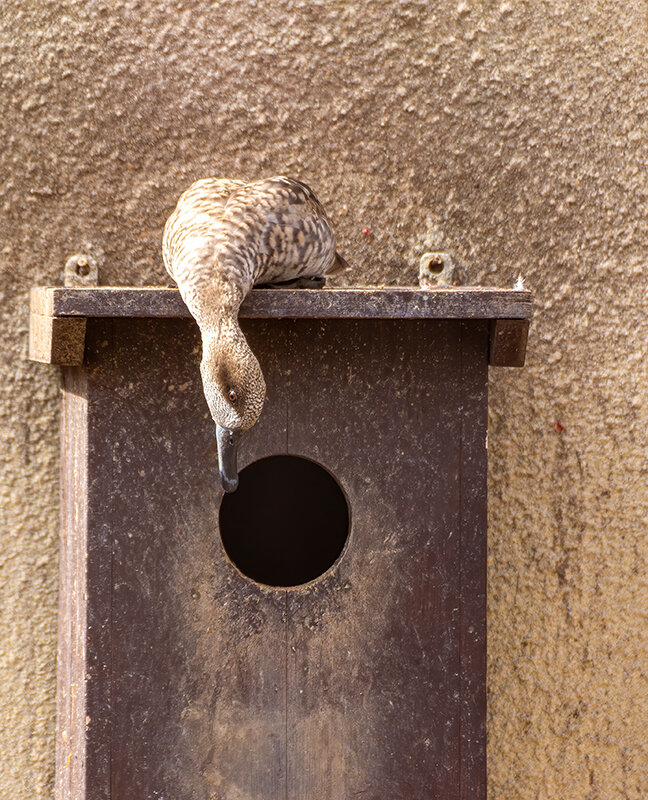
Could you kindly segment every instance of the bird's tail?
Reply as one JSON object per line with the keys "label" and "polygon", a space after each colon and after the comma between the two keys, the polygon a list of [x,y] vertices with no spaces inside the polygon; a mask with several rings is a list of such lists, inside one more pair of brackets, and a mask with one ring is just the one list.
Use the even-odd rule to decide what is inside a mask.
{"label": "bird's tail", "polygon": [[336,251],[334,260],[331,268],[327,271],[327,275],[337,275],[350,268],[350,266],[342,256]]}

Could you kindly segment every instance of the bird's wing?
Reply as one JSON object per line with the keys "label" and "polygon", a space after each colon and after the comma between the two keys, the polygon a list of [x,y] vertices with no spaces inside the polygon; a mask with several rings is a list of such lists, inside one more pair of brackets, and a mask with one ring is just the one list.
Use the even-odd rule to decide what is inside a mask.
{"label": "bird's wing", "polygon": [[231,179],[205,178],[194,182],[180,197],[174,211],[168,218],[164,229],[162,250],[165,266],[169,274],[174,278],[173,267],[174,260],[181,251],[183,241],[209,232],[210,228],[221,219],[228,199],[236,190],[245,185],[243,181]]}
{"label": "bird's wing", "polygon": [[[281,176],[272,180],[279,182],[287,191],[290,211],[288,215],[288,221],[293,227],[295,231],[302,231],[307,238],[310,233],[322,243],[322,250],[329,254],[333,248],[333,258],[325,257],[328,265],[325,269],[325,275],[337,275],[349,269],[349,265],[343,257],[334,249],[335,239],[330,222],[322,205],[311,188],[306,184],[296,179]],[[321,252],[316,249],[315,258]]]}
{"label": "bird's wing", "polygon": [[223,178],[206,178],[195,181],[180,197],[177,204],[177,208],[190,207],[194,212],[202,210],[210,212],[223,209],[229,198],[235,191],[245,185],[245,181]]}
{"label": "bird's wing", "polygon": [[310,188],[302,182],[282,176],[278,176],[248,184],[236,190],[227,201],[223,219],[231,227],[232,235],[244,238],[255,249],[258,268],[254,282],[284,281],[304,276],[322,275],[334,266],[335,253],[334,235],[323,208]]}

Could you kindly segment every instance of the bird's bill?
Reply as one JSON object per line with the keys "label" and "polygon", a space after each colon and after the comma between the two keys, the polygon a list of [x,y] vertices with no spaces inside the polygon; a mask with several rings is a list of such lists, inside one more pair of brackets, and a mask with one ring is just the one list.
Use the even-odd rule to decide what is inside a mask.
{"label": "bird's bill", "polygon": [[237,451],[238,443],[241,437],[242,432],[222,427],[217,424],[217,441],[221,484],[225,492],[232,493],[238,488],[237,456]]}

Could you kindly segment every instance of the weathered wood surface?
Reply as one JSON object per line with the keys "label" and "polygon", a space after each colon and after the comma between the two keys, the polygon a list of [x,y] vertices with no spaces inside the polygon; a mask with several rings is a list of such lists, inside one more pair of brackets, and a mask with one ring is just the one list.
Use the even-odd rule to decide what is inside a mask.
{"label": "weathered wood surface", "polygon": [[[349,323],[322,326],[304,321],[292,326],[292,370],[286,390],[288,451],[318,460],[338,476],[349,499],[353,522],[350,544],[338,568],[317,585],[287,594],[289,639],[287,688],[288,798],[437,798],[460,800],[485,798],[485,667],[486,337],[486,323],[373,323],[367,328]],[[313,351],[336,353],[313,362]],[[328,389],[313,394],[313,381]],[[303,340],[314,343],[308,351],[298,346]]]}
{"label": "weathered wood surface", "polygon": [[[341,318],[435,318],[459,319],[464,318],[487,319],[510,318],[528,319],[532,312],[532,297],[529,291],[483,287],[452,287],[427,290],[411,287],[370,287],[345,289],[254,289],[241,306],[240,317]],[[31,291],[31,313],[47,316],[118,317],[190,317],[189,313],[176,288],[101,287],[97,288],[39,287]]]}
{"label": "weathered wood surface", "polygon": [[54,317],[35,314],[30,314],[29,347],[29,358],[40,363],[57,364],[64,366],[82,365],[84,356],[86,325],[86,317]]}
{"label": "weathered wood surface", "polygon": [[59,713],[74,732],[59,739],[59,800],[172,796],[176,800],[322,800],[442,797],[446,800],[485,800],[485,546],[487,321],[243,320],[244,329],[267,377],[268,399],[260,421],[244,438],[240,466],[271,454],[288,453],[315,459],[336,476],[348,498],[352,522],[349,542],[339,562],[319,580],[290,590],[262,586],[242,576],[224,553],[217,530],[221,493],[213,428],[202,393],[199,373],[200,345],[197,327],[185,319],[89,321],[85,367],[65,369],[63,474],[64,546],[62,577]]}
{"label": "weathered wood surface", "polygon": [[476,327],[466,323],[463,327],[461,339],[462,364],[461,377],[461,447],[459,489],[460,523],[461,536],[459,559],[460,586],[459,593],[459,616],[460,686],[459,690],[460,742],[461,752],[471,756],[460,758],[460,800],[486,799],[486,664],[487,522],[487,408],[488,404],[487,377],[478,365],[483,365],[483,339]]}
{"label": "weathered wood surface", "polygon": [[529,325],[529,320],[508,319],[491,320],[489,346],[489,363],[493,366],[522,367],[525,362]]}
{"label": "weathered wood surface", "polygon": [[[526,291],[480,287],[454,287],[432,290],[393,287],[389,288],[299,290],[283,289],[255,289],[242,305],[240,317],[244,318],[393,319],[492,319],[489,362],[498,366],[524,366],[529,319],[532,313],[532,295]],[[190,318],[189,313],[176,289],[119,287],[83,288],[33,288],[31,296],[30,335],[30,358],[40,362],[74,366],[83,363],[85,318]]]}
{"label": "weathered wood surface", "polygon": [[[110,469],[109,444],[118,421],[102,417],[99,425],[93,424],[94,411],[111,407],[111,399],[105,397],[102,381],[95,381],[96,371],[75,367],[63,369],[61,437],[61,528],[58,661],[57,788],[56,800],[114,800],[110,788],[112,738],[112,634],[111,617],[113,540],[109,506],[112,500],[110,484],[105,475]],[[93,343],[112,339],[112,323],[104,322],[93,326]]]}

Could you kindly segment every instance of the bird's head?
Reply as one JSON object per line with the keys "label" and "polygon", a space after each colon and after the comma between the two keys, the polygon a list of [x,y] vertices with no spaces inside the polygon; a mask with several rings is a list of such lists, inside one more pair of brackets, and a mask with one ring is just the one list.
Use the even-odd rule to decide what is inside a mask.
{"label": "bird's head", "polygon": [[265,383],[260,366],[238,325],[234,323],[230,326],[223,324],[215,334],[203,337],[203,350],[201,369],[204,391],[211,415],[216,424],[220,474],[223,487],[227,492],[235,491],[238,485],[238,477],[236,459],[238,442],[242,433],[254,425],[260,416],[265,398]]}

